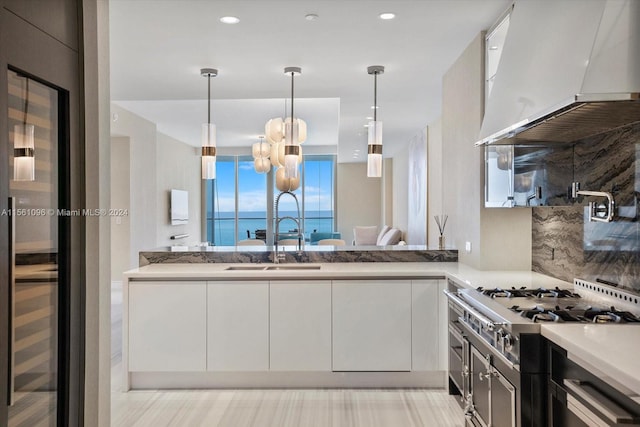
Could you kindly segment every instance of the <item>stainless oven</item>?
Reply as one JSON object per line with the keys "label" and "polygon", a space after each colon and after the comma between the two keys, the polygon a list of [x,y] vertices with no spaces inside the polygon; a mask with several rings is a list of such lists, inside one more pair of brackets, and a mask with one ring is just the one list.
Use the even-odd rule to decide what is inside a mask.
{"label": "stainless oven", "polygon": [[[518,425],[516,417],[517,411],[517,392],[515,387],[500,370],[505,366],[497,367],[495,350],[481,342],[473,339],[470,348],[470,363],[469,384],[470,392],[467,403],[466,413],[472,424],[485,427],[489,426],[498,427],[510,427]],[[468,330],[468,326],[463,323],[463,328]]]}
{"label": "stainless oven", "polygon": [[449,311],[448,336],[448,352],[449,370],[450,392],[460,395],[459,399],[461,406],[465,407],[470,391],[469,383],[470,365],[469,359],[470,349],[469,342],[459,323],[459,319],[463,314],[459,307],[449,301],[448,307]]}
{"label": "stainless oven", "polygon": [[[505,317],[495,315],[484,307],[478,308],[475,300],[469,297],[469,290],[455,289],[451,284],[445,293],[448,299],[449,309],[449,381],[461,395],[468,426],[481,427],[546,426],[546,384],[547,380],[542,338],[539,334],[537,325],[524,321],[518,316]],[[512,322],[520,320],[524,324]]]}
{"label": "stainless oven", "polygon": [[591,426],[640,425],[640,396],[630,397],[629,392],[610,382],[606,375],[597,375],[595,367],[581,368],[579,363],[555,350],[540,333],[540,324],[546,322],[567,323],[640,325],[640,302],[636,295],[606,285],[575,279],[572,289],[559,282],[552,287],[526,287],[516,286],[473,289],[459,286],[450,280],[446,293],[449,303],[450,347],[453,352],[460,346],[460,335],[468,342],[467,363],[462,363],[452,354],[450,358],[450,383],[459,384],[469,419],[467,423],[477,426]]}

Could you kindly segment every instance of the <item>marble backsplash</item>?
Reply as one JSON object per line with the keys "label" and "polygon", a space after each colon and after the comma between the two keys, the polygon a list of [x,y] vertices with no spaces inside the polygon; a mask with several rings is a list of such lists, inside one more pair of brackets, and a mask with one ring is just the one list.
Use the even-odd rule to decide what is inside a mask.
{"label": "marble backsplash", "polygon": [[[283,263],[318,263],[359,262],[458,262],[458,251],[454,249],[439,250],[416,246],[344,247],[318,246],[310,246],[299,252],[292,247],[280,251],[284,256]],[[271,263],[273,259],[273,253],[271,247],[250,247],[223,247],[189,248],[185,247],[178,251],[167,248],[139,252],[139,266],[162,263]]]}
{"label": "marble backsplash", "polygon": [[532,270],[571,282],[576,277],[590,280],[603,279],[640,292],[640,198],[640,124],[635,124],[581,141],[575,145],[574,168],[574,180],[580,182],[582,190],[604,191],[613,192],[616,201],[617,215],[612,223],[589,222],[587,202],[594,199],[586,198],[579,200],[572,206],[534,207],[532,218]]}

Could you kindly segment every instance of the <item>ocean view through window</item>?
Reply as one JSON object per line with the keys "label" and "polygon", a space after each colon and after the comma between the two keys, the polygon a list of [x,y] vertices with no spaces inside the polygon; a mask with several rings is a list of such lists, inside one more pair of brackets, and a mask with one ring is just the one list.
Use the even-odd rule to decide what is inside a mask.
{"label": "ocean view through window", "polygon": [[[206,181],[206,233],[208,242],[217,246],[234,246],[240,240],[257,238],[270,242],[269,238],[266,234],[268,220],[274,216],[274,199],[277,194],[273,177],[274,173],[259,174],[254,171],[252,156],[218,156],[217,179]],[[336,226],[335,207],[335,155],[305,155],[301,164],[302,184],[294,193],[299,200],[305,238],[308,239],[311,232],[333,232]],[[281,198],[280,216],[297,217],[295,201],[291,198]],[[281,230],[287,232],[296,228],[294,221],[283,220],[280,225]],[[273,190],[272,197],[268,194],[267,186],[271,186]]]}

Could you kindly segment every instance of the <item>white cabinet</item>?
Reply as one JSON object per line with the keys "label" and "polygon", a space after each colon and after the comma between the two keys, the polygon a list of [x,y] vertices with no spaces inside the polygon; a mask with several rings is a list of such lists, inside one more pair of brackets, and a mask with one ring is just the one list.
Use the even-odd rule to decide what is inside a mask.
{"label": "white cabinet", "polygon": [[290,281],[270,281],[270,370],[275,371],[331,371],[331,281],[326,280]]}
{"label": "white cabinet", "polygon": [[203,371],[206,367],[206,282],[131,282],[129,289],[128,320],[129,320],[128,359],[130,371],[149,372]]}
{"label": "white cabinet", "polygon": [[334,280],[332,284],[333,359],[333,371],[411,371],[411,280]]}
{"label": "white cabinet", "polygon": [[442,314],[447,312],[441,306],[443,299],[444,280],[412,280],[412,371],[436,371],[445,369],[441,364],[442,354],[442,339],[445,335],[442,330],[447,321],[443,322]]}
{"label": "white cabinet", "polygon": [[207,303],[208,301],[206,344],[207,342],[207,371],[267,371],[269,367],[269,285],[268,281],[238,281],[236,282],[208,282]]}

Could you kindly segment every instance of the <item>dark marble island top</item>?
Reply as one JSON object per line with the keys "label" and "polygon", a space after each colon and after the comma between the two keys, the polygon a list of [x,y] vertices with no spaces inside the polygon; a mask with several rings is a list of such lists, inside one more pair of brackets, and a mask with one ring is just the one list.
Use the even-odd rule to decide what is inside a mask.
{"label": "dark marble island top", "polygon": [[[441,250],[420,245],[368,246],[324,246],[306,245],[300,252],[293,246],[279,247],[278,251],[285,254],[285,259],[281,262],[304,262],[321,263],[352,262],[458,262],[458,250],[453,248]],[[172,246],[139,252],[139,266],[162,263],[271,263],[274,250],[272,246],[208,246],[204,247]]]}

